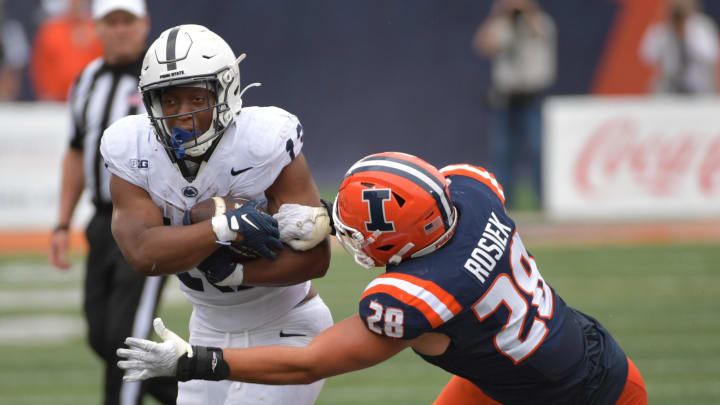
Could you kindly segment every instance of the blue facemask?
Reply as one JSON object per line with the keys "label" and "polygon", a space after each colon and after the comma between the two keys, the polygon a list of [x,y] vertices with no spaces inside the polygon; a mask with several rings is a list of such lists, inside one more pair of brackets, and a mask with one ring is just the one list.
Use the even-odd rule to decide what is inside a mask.
{"label": "blue facemask", "polygon": [[178,127],[174,127],[172,131],[171,142],[176,158],[183,159],[186,155],[184,146],[181,146],[185,143],[201,135],[198,130],[186,131]]}

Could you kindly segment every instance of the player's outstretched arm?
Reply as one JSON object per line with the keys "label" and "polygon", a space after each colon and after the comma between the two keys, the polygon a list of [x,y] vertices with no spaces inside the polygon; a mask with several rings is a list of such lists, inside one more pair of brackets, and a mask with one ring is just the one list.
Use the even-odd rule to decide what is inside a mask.
{"label": "player's outstretched arm", "polygon": [[138,272],[148,275],[168,274],[186,271],[196,266],[219,246],[209,220],[189,226],[164,226],[162,214],[146,191],[114,175],[111,175],[110,188],[113,203],[112,232],[123,254],[128,261]]}
{"label": "player's outstretched arm", "polygon": [[292,384],[307,384],[325,378],[370,367],[388,359],[412,344],[412,340],[402,340],[378,335],[371,332],[366,328],[362,319],[356,314],[334,325],[317,336],[306,347],[271,346],[242,349],[223,349],[224,356],[231,370],[228,379],[255,383],[279,385]]}
{"label": "player's outstretched arm", "polygon": [[120,368],[127,370],[125,381],[135,381],[157,376],[176,376],[182,381],[193,379],[220,380],[224,379],[273,385],[306,384],[328,377],[369,367],[386,360],[411,345],[412,341],[390,338],[374,334],[366,329],[361,318],[355,315],[342,321],[321,333],[307,347],[269,346],[241,349],[224,349],[195,346],[188,350],[186,342],[165,329],[160,320],[154,322],[156,330],[165,342],[157,343],[141,339],[129,338],[125,341],[132,349],[118,349],[117,354],[124,359],[117,363]]}

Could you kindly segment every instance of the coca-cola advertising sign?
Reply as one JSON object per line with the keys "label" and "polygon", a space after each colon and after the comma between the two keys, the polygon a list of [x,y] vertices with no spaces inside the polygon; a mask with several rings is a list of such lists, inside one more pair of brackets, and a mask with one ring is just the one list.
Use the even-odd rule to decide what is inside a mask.
{"label": "coca-cola advertising sign", "polygon": [[557,218],[635,218],[720,216],[720,102],[714,99],[692,100],[685,98],[665,98],[599,99],[571,97],[551,99],[545,106],[545,135],[544,151],[545,205],[550,215]]}

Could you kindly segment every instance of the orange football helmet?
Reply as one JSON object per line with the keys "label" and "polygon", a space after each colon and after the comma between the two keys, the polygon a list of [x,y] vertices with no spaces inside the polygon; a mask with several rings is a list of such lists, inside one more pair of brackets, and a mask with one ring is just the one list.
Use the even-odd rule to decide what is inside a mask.
{"label": "orange football helmet", "polygon": [[355,163],[346,173],[333,206],[333,217],[338,241],[355,259],[357,263],[366,268],[396,264],[408,258],[420,257],[437,249],[447,242],[453,234],[457,223],[457,211],[452,203],[446,178],[433,166],[418,157],[398,152],[387,152],[368,156]]}

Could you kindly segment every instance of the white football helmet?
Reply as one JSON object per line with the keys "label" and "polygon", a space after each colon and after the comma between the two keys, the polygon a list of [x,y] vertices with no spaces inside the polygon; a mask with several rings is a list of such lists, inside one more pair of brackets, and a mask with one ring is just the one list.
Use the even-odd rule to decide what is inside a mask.
{"label": "white football helmet", "polygon": [[[245,53],[236,58],[229,45],[219,36],[203,26],[189,24],[173,27],[163,32],[152,44],[145,55],[139,80],[139,88],[146,108],[158,139],[170,152],[171,157],[179,159],[189,156],[200,156],[206,152],[217,138],[231,125],[242,107],[240,84],[239,62],[244,59]],[[216,103],[205,108],[181,115],[194,114],[210,108],[214,109],[213,120],[208,130],[189,139],[181,137],[173,140],[173,129],[167,127],[166,120],[176,116],[164,116],[160,96],[163,90],[173,86],[201,87],[214,92]],[[255,82],[247,88],[260,84]]]}

